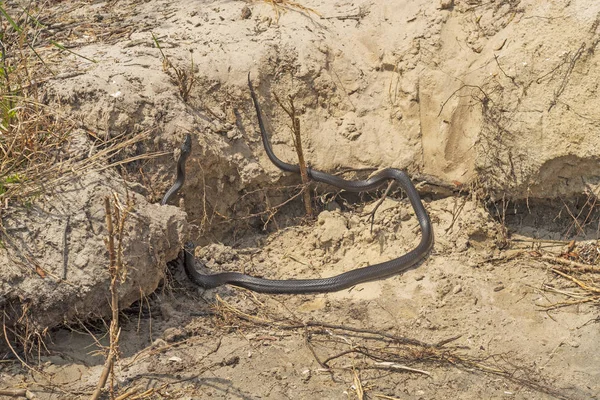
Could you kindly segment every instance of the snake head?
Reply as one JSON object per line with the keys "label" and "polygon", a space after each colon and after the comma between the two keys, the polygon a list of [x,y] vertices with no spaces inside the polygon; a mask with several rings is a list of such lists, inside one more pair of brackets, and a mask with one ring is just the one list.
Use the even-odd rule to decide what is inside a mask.
{"label": "snake head", "polygon": [[189,241],[188,241],[184,243],[184,250],[193,255],[195,251],[196,246],[193,242]]}
{"label": "snake head", "polygon": [[188,153],[191,153],[192,143],[191,135],[189,134],[187,134],[185,139],[181,147],[181,154],[183,155],[185,154],[186,156],[190,154]]}

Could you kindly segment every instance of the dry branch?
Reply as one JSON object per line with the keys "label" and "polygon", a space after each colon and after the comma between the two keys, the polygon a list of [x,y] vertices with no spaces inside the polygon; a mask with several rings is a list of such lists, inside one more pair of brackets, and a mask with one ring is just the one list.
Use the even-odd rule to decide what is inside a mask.
{"label": "dry branch", "polygon": [[562,266],[554,265],[553,268],[562,272],[567,272],[596,273],[600,273],[600,267],[581,263],[575,261],[553,256],[542,255],[540,257],[542,260],[554,263],[562,264]]}
{"label": "dry branch", "polygon": [[35,397],[34,393],[26,389],[8,389],[4,390],[0,390],[0,396],[15,397],[24,397],[28,399],[34,399]]}
{"label": "dry branch", "polygon": [[274,93],[274,97],[277,102],[290,118],[292,122],[291,128],[293,135],[294,146],[297,154],[303,187],[302,192],[307,217],[313,219],[313,212],[311,202],[310,193],[308,189],[309,180],[308,172],[303,152],[301,137],[300,121],[297,115],[292,95],[288,97],[289,106],[287,108]]}
{"label": "dry branch", "polygon": [[[128,197],[128,208],[122,207],[117,195],[113,194],[115,206],[112,210],[110,196],[106,196],[104,202],[106,216],[107,234],[106,244],[109,254],[109,267],[112,316],[109,331],[109,335],[110,342],[108,354],[98,383],[94,392],[91,397],[91,400],[95,400],[99,398],[106,383],[109,376],[111,376],[110,394],[111,398],[115,398],[114,387],[114,364],[119,352],[118,346],[120,333],[119,320],[119,304],[118,289],[125,275],[125,271],[122,259],[122,248],[124,228],[126,219],[131,207],[129,196]],[[117,238],[115,246],[115,237]]]}

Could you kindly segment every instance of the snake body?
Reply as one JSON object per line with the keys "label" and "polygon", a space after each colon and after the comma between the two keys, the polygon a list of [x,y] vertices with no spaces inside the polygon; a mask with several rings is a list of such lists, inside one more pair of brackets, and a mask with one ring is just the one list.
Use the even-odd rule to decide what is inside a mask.
{"label": "snake body", "polygon": [[185,164],[187,159],[191,152],[192,143],[191,140],[191,135],[187,134],[185,139],[181,147],[181,151],[177,165],[177,173],[175,182],[169,189],[165,194],[160,204],[165,205],[174,194],[183,186],[185,179]]}
{"label": "snake body", "polygon": [[[430,219],[422,203],[418,193],[407,174],[402,170],[390,168],[385,169],[366,180],[351,181],[313,169],[307,167],[308,175],[312,180],[324,183],[352,192],[368,191],[376,188],[389,179],[394,179],[405,191],[418,219],[422,234],[419,244],[412,250],[396,259],[352,270],[332,277],[317,279],[305,279],[275,280],[260,278],[236,272],[229,272],[207,275],[199,273],[195,268],[195,258],[185,250],[185,257],[184,264],[186,272],[191,281],[207,289],[229,284],[264,293],[300,294],[337,291],[348,288],[360,283],[386,278],[404,271],[417,264],[426,256],[433,246],[434,237]],[[295,173],[300,173],[300,166],[286,163],[277,158],[273,151],[263,122],[261,108],[248,74],[248,84],[256,112],[265,151],[272,162],[283,171]],[[181,157],[179,162],[178,171],[184,169],[185,157]]]}

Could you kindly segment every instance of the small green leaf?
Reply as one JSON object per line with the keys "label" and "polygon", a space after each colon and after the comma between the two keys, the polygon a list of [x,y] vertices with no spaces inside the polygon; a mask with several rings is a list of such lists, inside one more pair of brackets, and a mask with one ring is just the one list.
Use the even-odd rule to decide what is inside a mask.
{"label": "small green leaf", "polygon": [[4,15],[4,16],[15,31],[20,32],[22,32],[22,28],[17,24],[15,22],[8,14],[4,8],[2,7],[0,7],[0,13]]}
{"label": "small green leaf", "polygon": [[96,63],[97,63],[97,61],[81,55],[72,51],[71,50],[66,48],[61,44],[52,40],[50,40],[50,43],[61,50],[62,50],[66,51],[74,55],[84,59],[91,62]]}

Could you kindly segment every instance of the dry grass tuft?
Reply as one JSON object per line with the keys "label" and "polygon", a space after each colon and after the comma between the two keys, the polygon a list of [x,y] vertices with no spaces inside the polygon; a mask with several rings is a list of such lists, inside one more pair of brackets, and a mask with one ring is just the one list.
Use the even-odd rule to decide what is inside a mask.
{"label": "dry grass tuft", "polygon": [[289,0],[260,0],[271,5],[276,13],[276,17],[275,22],[278,23],[281,13],[290,10],[295,10],[303,13],[307,15],[312,14],[322,17],[319,12],[311,8],[304,6],[297,2]]}
{"label": "dry grass tuft", "polygon": [[174,65],[164,52],[157,37],[152,32],[152,38],[155,45],[159,50],[161,54],[163,62],[163,70],[169,74],[172,80],[178,87],[180,95],[183,101],[187,103],[189,99],[192,88],[196,82],[194,62],[192,53],[190,50],[190,65],[187,69],[183,67],[178,67]]}
{"label": "dry grass tuft", "polygon": [[[44,27],[34,15],[39,18],[40,10],[23,9],[16,10],[3,8],[0,3],[0,14],[7,23],[0,26],[0,211],[13,202],[28,203],[32,197],[73,177],[73,174],[92,168],[105,168],[124,147],[125,141],[129,145],[146,138],[147,133],[138,135],[132,139],[116,138],[108,142],[101,143],[101,150],[82,160],[75,160],[69,152],[69,143],[77,123],[68,117],[61,115],[61,104],[43,104],[39,83],[54,75],[49,65],[41,56],[45,41],[37,40]],[[112,164],[120,164],[139,159],[135,157]]]}
{"label": "dry grass tuft", "polygon": [[[75,171],[81,171],[86,168],[86,161],[78,162],[72,160],[68,152],[68,146],[73,131],[77,125],[74,121],[61,115],[61,104],[43,104],[39,83],[54,75],[50,66],[41,55],[49,40],[38,40],[45,26],[39,22],[41,10],[25,9],[5,9],[0,4],[0,12],[7,23],[0,26],[0,209],[15,201],[26,202],[30,197],[71,177]],[[120,145],[117,140],[110,143],[104,143],[102,154],[109,157],[114,156],[117,149],[111,147]],[[86,159],[88,166],[98,166],[102,155],[97,154]],[[144,136],[138,136],[136,140],[142,140]]]}
{"label": "dry grass tuft", "polygon": [[3,116],[0,127],[0,200],[4,203],[14,199],[20,199],[30,193],[29,189],[34,182],[45,183],[50,183],[53,177],[60,175],[65,164],[63,149],[67,142],[74,126],[73,122],[61,118],[56,115],[56,110],[30,99],[19,96],[4,96],[1,101]]}
{"label": "dry grass tuft", "polygon": [[57,150],[62,146],[72,128],[59,122],[47,108],[38,101],[39,97],[38,88],[35,82],[45,77],[49,70],[43,68],[45,64],[33,46],[30,38],[38,32],[36,21],[27,10],[15,17],[11,17],[11,11],[0,6],[0,11],[7,23],[2,25],[0,48],[1,52],[0,69],[0,204],[6,204],[13,195],[16,188],[36,175],[35,170],[46,170]]}
{"label": "dry grass tuft", "polygon": [[[557,256],[545,255],[540,255],[539,258],[544,261],[544,265],[553,273],[564,280],[557,284],[544,283],[543,288],[544,291],[560,295],[567,299],[555,302],[551,302],[542,306],[545,311],[559,308],[587,303],[600,305],[600,284],[598,284],[598,274],[600,274],[600,267],[597,263],[597,255],[600,254],[600,248],[597,243],[577,244],[573,240],[569,245],[569,251]],[[587,253],[591,253],[592,259],[586,259]]]}
{"label": "dry grass tuft", "polygon": [[512,241],[515,252],[501,259],[506,260],[518,257],[527,257],[540,262],[531,264],[552,273],[552,280],[542,284],[541,291],[557,296],[560,300],[554,301],[548,295],[546,303],[539,305],[542,310],[547,311],[570,306],[578,306],[586,303],[600,305],[600,286],[598,278],[600,274],[600,245],[599,241],[578,242],[574,240],[567,241],[563,240],[523,239],[517,239]]}

